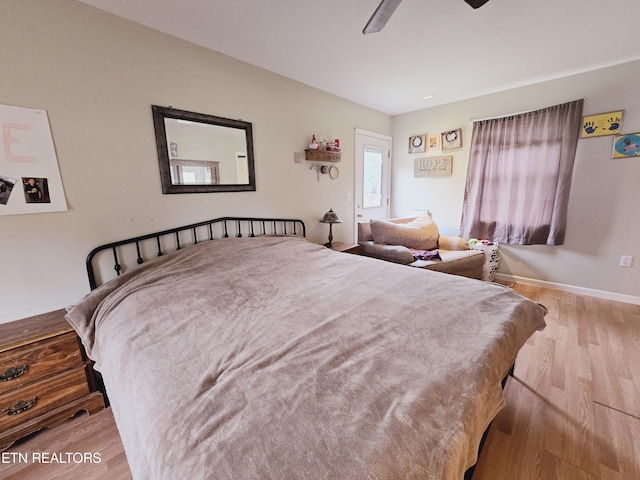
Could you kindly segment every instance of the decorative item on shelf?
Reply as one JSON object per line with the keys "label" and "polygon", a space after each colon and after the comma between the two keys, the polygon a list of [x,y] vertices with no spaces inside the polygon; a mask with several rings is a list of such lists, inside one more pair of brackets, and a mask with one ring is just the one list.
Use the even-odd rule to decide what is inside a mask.
{"label": "decorative item on shelf", "polygon": [[321,223],[325,223],[329,224],[329,231],[328,242],[324,244],[325,247],[330,248],[334,246],[333,240],[332,229],[332,225],[338,223],[342,223],[342,221],[336,213],[330,207],[330,210],[324,214],[324,216],[319,220]]}
{"label": "decorative item on shelf", "polygon": [[320,149],[320,144],[318,143],[314,134],[312,137],[311,142],[308,147],[309,150],[316,150]]}
{"label": "decorative item on shelf", "polygon": [[335,138],[334,142],[328,142],[326,145],[326,149],[327,151],[340,152],[341,150],[340,144],[340,140]]}
{"label": "decorative item on shelf", "polygon": [[309,161],[332,162],[340,162],[340,155],[341,148],[339,139],[335,139],[334,142],[326,142],[322,136],[323,135],[316,136],[314,133],[311,138],[311,142],[305,152],[305,158]]}

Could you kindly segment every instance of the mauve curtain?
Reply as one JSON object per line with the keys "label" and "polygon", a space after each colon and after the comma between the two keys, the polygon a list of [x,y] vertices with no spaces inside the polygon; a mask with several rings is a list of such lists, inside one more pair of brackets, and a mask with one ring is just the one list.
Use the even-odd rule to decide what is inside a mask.
{"label": "mauve curtain", "polygon": [[472,135],[470,160],[467,176],[461,227],[461,235],[467,238],[489,239],[495,242],[511,244],[537,244],[560,245],[564,242],[566,223],[566,214],[573,167],[582,114],[583,99],[572,102],[518,115],[475,122]]}

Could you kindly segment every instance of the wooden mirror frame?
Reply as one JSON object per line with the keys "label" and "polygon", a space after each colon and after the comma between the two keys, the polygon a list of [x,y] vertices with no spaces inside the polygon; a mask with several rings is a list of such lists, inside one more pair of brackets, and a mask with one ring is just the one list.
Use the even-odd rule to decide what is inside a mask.
{"label": "wooden mirror frame", "polygon": [[[248,122],[175,109],[168,107],[152,105],[152,110],[162,188],[164,194],[189,193],[232,192],[247,191],[256,191],[252,130],[252,124]],[[170,163],[171,159],[169,152],[165,122],[167,118],[242,130],[245,134],[246,146],[246,154],[248,177],[248,183],[236,184],[173,184],[171,177]]]}

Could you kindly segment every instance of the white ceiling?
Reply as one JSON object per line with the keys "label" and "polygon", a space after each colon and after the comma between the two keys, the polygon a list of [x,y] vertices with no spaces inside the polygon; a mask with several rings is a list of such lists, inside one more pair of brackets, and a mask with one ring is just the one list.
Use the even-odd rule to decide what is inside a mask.
{"label": "white ceiling", "polygon": [[[475,11],[462,0],[403,0],[385,28],[379,33],[363,35],[362,30],[380,0],[79,0],[84,3],[293,79],[391,115],[399,114],[630,61],[640,59],[640,0],[492,0]],[[421,98],[425,93],[435,93],[436,97],[428,101]]]}

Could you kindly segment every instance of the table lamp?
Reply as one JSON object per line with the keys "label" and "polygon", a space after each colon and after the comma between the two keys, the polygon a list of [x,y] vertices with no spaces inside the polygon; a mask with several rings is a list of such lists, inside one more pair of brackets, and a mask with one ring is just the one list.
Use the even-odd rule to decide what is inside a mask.
{"label": "table lamp", "polygon": [[329,231],[328,242],[323,245],[328,248],[332,248],[335,244],[333,244],[332,225],[336,223],[342,223],[342,221],[335,212],[331,209],[325,213],[323,217],[319,221],[322,223],[329,223]]}

